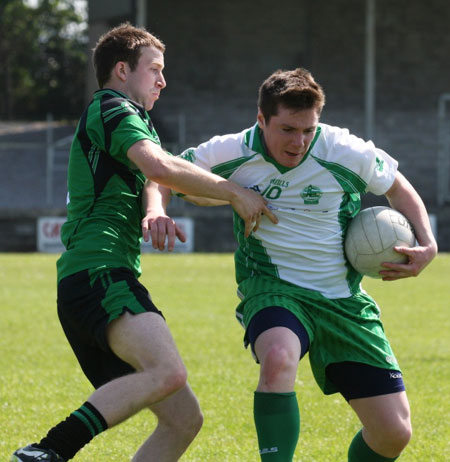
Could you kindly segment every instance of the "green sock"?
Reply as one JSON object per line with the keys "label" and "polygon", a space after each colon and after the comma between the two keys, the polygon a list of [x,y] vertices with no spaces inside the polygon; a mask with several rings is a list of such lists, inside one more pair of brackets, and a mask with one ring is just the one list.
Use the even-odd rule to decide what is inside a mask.
{"label": "green sock", "polygon": [[389,462],[394,461],[398,459],[398,457],[390,458],[385,457],[378,454],[371,449],[364,440],[362,434],[362,430],[360,430],[355,436],[349,448],[348,457],[348,462]]}
{"label": "green sock", "polygon": [[258,439],[260,456],[262,461],[273,462],[291,462],[295,451],[299,436],[300,428],[300,415],[296,396],[295,392],[285,393],[267,393],[255,391],[254,398],[254,418]]}

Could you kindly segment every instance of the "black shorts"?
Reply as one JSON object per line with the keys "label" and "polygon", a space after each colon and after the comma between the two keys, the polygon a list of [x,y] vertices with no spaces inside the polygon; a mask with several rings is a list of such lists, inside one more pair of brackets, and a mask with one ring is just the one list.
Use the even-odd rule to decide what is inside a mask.
{"label": "black shorts", "polygon": [[356,362],[342,362],[340,363],[333,363],[327,366],[326,370],[326,374],[329,379],[337,388],[344,398],[348,401],[355,399],[377,396],[405,391],[405,386],[403,380],[402,373],[399,371],[380,368],[365,364]]}
{"label": "black shorts", "polygon": [[148,312],[154,312],[163,315],[152,302],[148,292],[138,281],[132,272],[125,268],[116,268],[93,273],[87,270],[76,273],[61,280],[58,285],[57,297],[58,314],[62,327],[83,371],[93,386],[97,388],[113,379],[136,371],[133,367],[116,356],[109,348],[106,335],[106,328],[109,323],[126,312],[133,314]]}
{"label": "black shorts", "polygon": [[276,306],[271,306],[265,308],[257,313],[251,320],[247,330],[247,338],[251,346],[252,352],[257,362],[259,362],[254,349],[254,345],[257,338],[264,331],[274,327],[285,327],[291,330],[298,336],[301,346],[301,354],[300,359],[307,353],[310,343],[307,331],[297,317],[288,310],[282,307]]}
{"label": "black shorts", "polygon": [[[326,371],[327,378],[331,381],[346,400],[376,396],[404,391],[405,389],[401,371],[380,368],[358,362],[349,362],[333,363],[327,366]],[[301,358],[306,354],[310,345],[309,338],[306,330],[297,317],[287,310],[279,306],[272,306],[259,311],[251,320],[247,330],[248,339],[255,357],[254,345],[257,338],[262,332],[271,328],[280,326],[288,328],[298,336],[302,347]]]}

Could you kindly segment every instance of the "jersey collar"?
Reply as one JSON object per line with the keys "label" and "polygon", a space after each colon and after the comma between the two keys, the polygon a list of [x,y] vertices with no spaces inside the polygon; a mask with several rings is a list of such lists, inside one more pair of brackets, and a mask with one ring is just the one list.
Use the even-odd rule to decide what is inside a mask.
{"label": "jersey collar", "polygon": [[254,126],[247,130],[244,137],[244,142],[247,147],[256,152],[262,155],[266,161],[272,163],[281,173],[285,173],[290,170],[296,168],[304,162],[308,156],[321,133],[321,129],[320,124],[317,128],[316,133],[312,142],[307,152],[299,164],[295,167],[286,167],[280,164],[275,160],[267,154],[267,150],[265,144],[262,130],[259,127],[257,122]]}

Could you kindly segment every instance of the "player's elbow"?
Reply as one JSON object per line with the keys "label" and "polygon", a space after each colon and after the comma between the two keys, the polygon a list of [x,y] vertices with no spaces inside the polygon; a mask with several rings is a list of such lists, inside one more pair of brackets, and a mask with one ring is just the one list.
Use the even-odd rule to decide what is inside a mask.
{"label": "player's elbow", "polygon": [[171,169],[167,162],[158,159],[157,161],[153,162],[152,166],[144,171],[144,175],[150,180],[163,185],[167,185],[172,173]]}

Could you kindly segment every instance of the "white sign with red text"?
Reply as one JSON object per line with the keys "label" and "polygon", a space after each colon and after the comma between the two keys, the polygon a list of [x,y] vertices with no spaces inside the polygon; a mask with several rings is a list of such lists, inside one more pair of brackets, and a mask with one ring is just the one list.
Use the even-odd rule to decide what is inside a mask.
{"label": "white sign with red text", "polygon": [[66,220],[66,217],[39,217],[37,221],[37,249],[39,252],[50,253],[62,253],[65,249],[60,239],[61,231],[61,227]]}
{"label": "white sign with red text", "polygon": [[[61,241],[61,228],[67,217],[39,217],[37,221],[37,248],[38,252],[49,253],[62,253],[65,249]],[[180,253],[186,253],[193,252],[194,246],[194,222],[192,218],[188,217],[175,217],[174,219],[178,225],[186,235],[186,242],[184,243],[177,239],[175,245],[173,252]],[[151,243],[142,241],[141,253],[158,252],[158,250],[153,249]]]}

